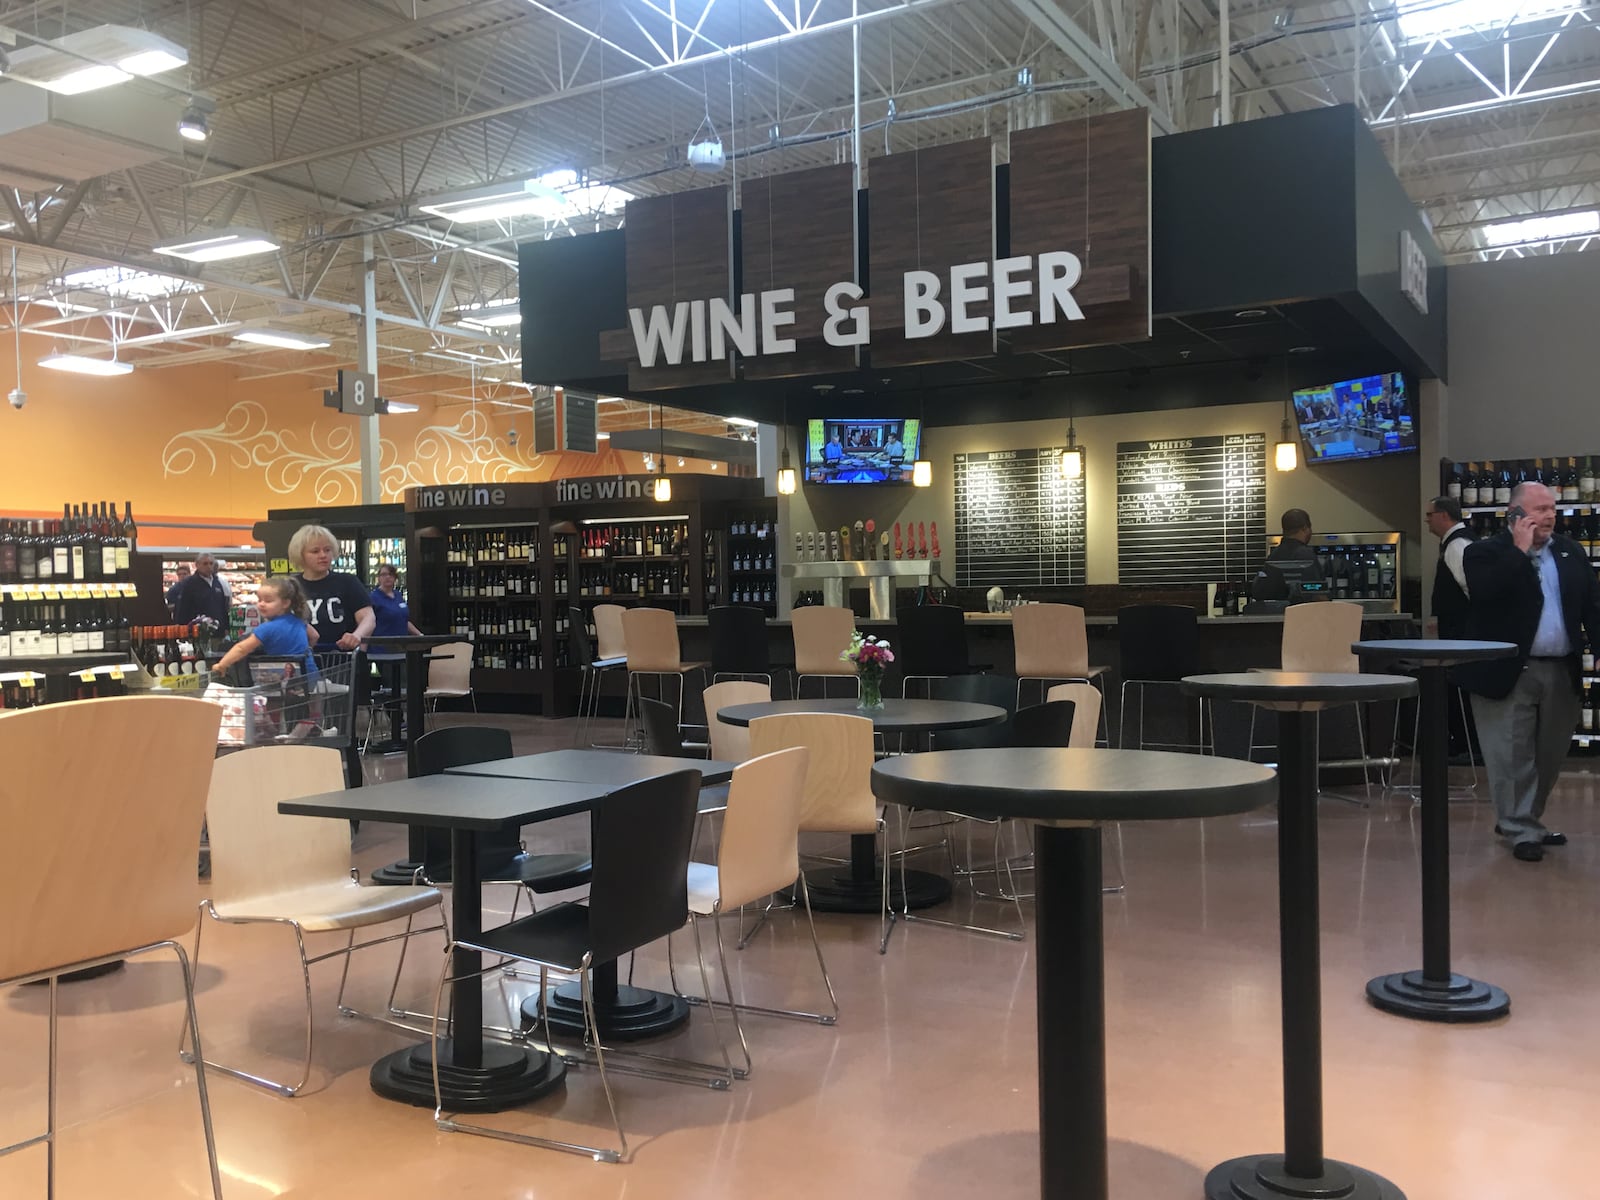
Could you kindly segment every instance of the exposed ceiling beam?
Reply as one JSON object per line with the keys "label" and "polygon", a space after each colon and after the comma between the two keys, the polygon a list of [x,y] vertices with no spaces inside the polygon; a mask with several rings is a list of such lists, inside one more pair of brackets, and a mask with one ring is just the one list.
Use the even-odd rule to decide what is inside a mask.
{"label": "exposed ceiling beam", "polygon": [[1076,61],[1107,94],[1122,107],[1142,107],[1150,111],[1153,125],[1162,133],[1173,133],[1177,127],[1170,115],[1132,79],[1121,68],[1090,34],[1069,17],[1054,0],[1011,0],[1012,5],[1063,51]]}

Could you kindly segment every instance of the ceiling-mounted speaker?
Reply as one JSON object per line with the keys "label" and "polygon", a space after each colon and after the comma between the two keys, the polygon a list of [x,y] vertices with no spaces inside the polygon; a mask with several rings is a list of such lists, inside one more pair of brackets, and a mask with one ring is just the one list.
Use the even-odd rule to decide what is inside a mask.
{"label": "ceiling-mounted speaker", "polygon": [[723,171],[725,164],[725,153],[721,140],[714,137],[705,140],[693,142],[687,147],[687,157],[690,167],[695,170],[707,173],[717,173]]}
{"label": "ceiling-mounted speaker", "polygon": [[539,454],[563,451],[594,454],[598,451],[598,403],[595,394],[556,388],[544,395],[536,395],[533,406],[534,450]]}

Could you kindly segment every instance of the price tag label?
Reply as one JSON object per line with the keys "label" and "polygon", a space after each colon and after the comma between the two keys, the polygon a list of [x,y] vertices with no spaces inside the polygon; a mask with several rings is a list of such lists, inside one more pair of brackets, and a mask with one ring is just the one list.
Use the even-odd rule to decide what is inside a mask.
{"label": "price tag label", "polygon": [[32,673],[25,672],[21,676],[18,682],[20,687],[24,689],[32,689],[35,685],[34,677]]}
{"label": "price tag label", "polygon": [[89,590],[90,596],[94,598],[105,598],[106,594],[105,587],[98,585],[92,585]]}
{"label": "price tag label", "polygon": [[120,681],[124,678],[121,666],[112,666],[107,673],[109,678],[114,681]]}
{"label": "price tag label", "polygon": [[50,600],[60,599],[58,589],[53,586],[47,586],[40,589],[42,595],[40,598]]}
{"label": "price tag label", "polygon": [[93,670],[85,670],[79,673],[78,678],[83,682],[91,685],[94,681],[94,674]]}
{"label": "price tag label", "polygon": [[28,600],[35,601],[43,599],[43,593],[39,588],[33,587],[25,589],[25,595]]}
{"label": "price tag label", "polygon": [[271,573],[275,575],[281,575],[288,574],[289,570],[289,561],[285,558],[271,558],[270,569]]}

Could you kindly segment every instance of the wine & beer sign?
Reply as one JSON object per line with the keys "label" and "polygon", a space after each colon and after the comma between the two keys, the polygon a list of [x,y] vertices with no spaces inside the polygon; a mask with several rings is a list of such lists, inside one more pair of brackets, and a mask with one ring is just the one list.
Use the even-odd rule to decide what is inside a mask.
{"label": "wine & beer sign", "polygon": [[[1080,258],[1070,251],[1057,251],[952,265],[946,277],[929,269],[903,272],[901,290],[904,338],[909,341],[933,337],[947,330],[956,335],[1084,320],[1084,314],[1072,292],[1084,273]],[[746,358],[794,353],[798,342],[786,330],[796,322],[796,289],[784,288],[741,294],[736,306],[717,296],[628,309],[635,351],[641,367],[725,361],[732,350]],[[844,280],[802,303],[822,304],[822,340],[833,347],[866,346],[871,342],[871,313],[860,285]]]}

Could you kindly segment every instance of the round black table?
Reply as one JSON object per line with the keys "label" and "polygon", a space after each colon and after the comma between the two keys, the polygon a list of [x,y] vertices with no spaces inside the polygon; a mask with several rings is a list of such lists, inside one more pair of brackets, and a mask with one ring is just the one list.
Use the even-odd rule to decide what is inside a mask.
{"label": "round black table", "polygon": [[1186,695],[1243,702],[1279,712],[1278,820],[1281,998],[1285,1152],[1235,1158],[1214,1167],[1205,1180],[1206,1200],[1403,1200],[1403,1193],[1390,1182],[1366,1170],[1327,1158],[1323,1154],[1319,884],[1318,860],[1316,714],[1325,707],[1415,695],[1418,683],[1409,676],[1256,671],[1186,677],[1180,684]]}
{"label": "round black table", "polygon": [[1041,1188],[1042,1200],[1105,1200],[1108,1193],[1105,1064],[1101,838],[1098,822],[1197,818],[1245,812],[1271,802],[1273,772],[1265,766],[1229,759],[1157,751],[1014,748],[937,751],[884,760],[873,766],[873,792],[885,802],[991,817],[1034,819],[1037,914],[1036,975]]}
{"label": "round black table", "polygon": [[1503,642],[1435,639],[1397,639],[1356,642],[1351,648],[1366,663],[1415,674],[1420,682],[1419,749],[1421,776],[1421,872],[1423,940],[1423,969],[1378,976],[1367,984],[1368,1001],[1384,1011],[1420,1019],[1447,1022],[1489,1021],[1509,1013],[1510,1001],[1504,989],[1451,972],[1448,803],[1448,667],[1461,663],[1509,657],[1517,653],[1516,645]]}
{"label": "round black table", "polygon": [[[931,733],[1003,723],[1008,717],[1004,708],[967,702],[886,698],[881,708],[862,710],[855,698],[817,699],[734,705],[718,710],[718,720],[742,727],[759,718],[787,714],[841,714],[871,718],[875,733]],[[847,872],[825,867],[805,873],[812,908],[819,911],[877,913],[882,909],[882,877],[877,867],[875,839],[871,834],[851,836],[851,861]],[[903,872],[902,910],[928,908],[949,898],[951,882],[931,872],[908,870]]]}

